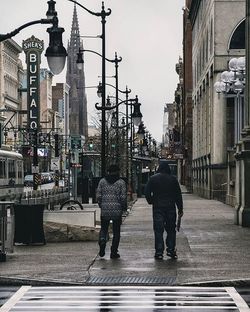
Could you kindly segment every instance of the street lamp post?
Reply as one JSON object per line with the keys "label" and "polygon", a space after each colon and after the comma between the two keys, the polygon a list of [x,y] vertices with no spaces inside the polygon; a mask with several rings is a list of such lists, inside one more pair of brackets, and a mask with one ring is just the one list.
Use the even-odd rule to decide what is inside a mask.
{"label": "street lamp post", "polygon": [[[112,59],[105,58],[106,61],[113,63],[115,63],[115,77],[114,75],[115,81],[115,88],[114,86],[116,93],[116,105],[119,101],[119,92],[121,92],[126,93],[123,91],[119,90],[118,83],[118,72],[119,64],[122,60],[122,58],[121,57],[117,58],[117,53],[115,53],[115,57],[116,58]],[[77,57],[77,65],[79,70],[83,70],[83,62],[84,64],[82,52],[90,52],[98,55],[101,56],[99,53],[92,50],[79,49],[79,51]],[[119,137],[118,128],[116,131],[116,158],[118,161],[119,153],[119,147],[118,149],[119,143]],[[99,83],[98,92],[98,96],[102,97],[103,93],[103,85]],[[117,105],[116,107],[116,123],[118,123],[119,106]],[[105,119],[102,119],[102,124],[105,123]],[[102,138],[103,136],[105,137],[105,133],[102,132]],[[105,142],[105,138],[101,141]],[[111,84],[107,84],[105,85],[109,85]]]}
{"label": "street lamp post", "polygon": [[102,2],[102,8],[101,12],[94,12],[88,9],[76,1],[74,0],[67,0],[76,4],[85,10],[92,15],[96,16],[101,17],[102,29],[102,36],[101,34],[102,42],[102,84],[103,88],[102,93],[102,127],[101,148],[101,170],[102,176],[104,176],[106,171],[106,161],[105,156],[106,152],[105,143],[105,112],[106,90],[106,67],[105,60],[106,62],[105,50],[105,46],[106,36],[105,31],[106,17],[110,15],[112,10],[108,9],[106,13],[104,6],[104,2]]}
{"label": "street lamp post", "polygon": [[[107,61],[111,63],[115,63],[115,75],[116,87],[115,85],[116,93],[116,104],[119,104],[118,103],[119,99],[118,98],[119,87],[118,89],[118,69],[119,65],[117,64],[122,61],[122,57],[117,58],[117,53],[115,53],[115,58],[113,59],[109,59],[105,57],[105,61]],[[97,52],[92,50],[80,49],[79,48],[79,52],[77,54],[77,66],[79,70],[83,70],[83,62],[84,64],[83,57],[83,52],[90,52],[102,57],[102,55]],[[103,94],[104,90],[103,85],[99,83],[98,90],[97,92],[98,96],[103,98]],[[118,158],[119,154],[118,147],[119,139],[118,134],[119,134],[117,129],[116,132],[116,158]],[[104,133],[102,129],[102,135],[101,133],[102,141],[102,145],[105,144],[106,147],[106,138],[105,131]],[[105,127],[106,119],[106,115],[104,119],[102,117],[102,127],[104,123]],[[118,105],[117,105],[116,110],[116,111],[117,117],[118,115],[119,111],[118,109]],[[102,154],[105,150],[105,157],[106,155],[106,148],[104,150],[102,147]],[[102,162],[102,168],[103,166],[103,158],[101,154]],[[118,117],[117,118],[116,120],[118,123]],[[105,110],[103,110],[105,116]],[[104,174],[102,169],[102,175]]]}
{"label": "street lamp post", "polygon": [[[131,93],[131,89],[127,89],[129,88],[126,86],[126,90],[120,90],[118,87],[118,78],[117,81],[116,86],[106,83],[107,86],[109,86],[113,87],[116,91],[116,97],[115,95],[116,101],[116,123],[118,126],[118,122],[119,108],[118,110],[119,102],[119,95],[118,97],[119,92],[125,94],[126,114],[126,122],[127,126],[129,124],[128,119],[129,118],[128,107],[129,105],[128,100],[129,93]],[[119,161],[119,136],[118,129],[117,127],[116,138],[116,162],[118,165]],[[126,142],[128,142],[128,128],[126,128]],[[126,154],[127,164],[128,162],[128,147],[126,150]],[[99,91],[97,92],[101,92],[102,85],[100,83],[99,85]],[[131,115],[132,113],[132,104],[131,106]],[[116,73],[116,77],[118,77],[118,73]]]}
{"label": "street lamp post", "polygon": [[[250,156],[250,90],[249,82],[250,76],[250,48],[250,44],[248,36],[250,33],[249,13],[250,15],[250,1],[246,1],[246,10],[247,14],[246,21],[246,63],[244,57],[230,59],[229,66],[230,71],[226,71],[221,74],[221,81],[215,82],[215,90],[219,93],[236,93],[235,116],[235,147],[236,169],[236,204],[235,223],[239,225],[250,227],[250,194],[246,191],[249,187],[249,180],[250,164],[249,160]],[[244,105],[240,98],[244,96]]]}
{"label": "street lamp post", "polygon": [[[234,110],[234,148],[236,152],[238,143],[241,139],[241,134],[243,123],[243,103],[241,99],[244,95],[245,75],[245,60],[244,56],[239,58],[233,58],[230,60],[228,65],[229,69],[228,71],[223,71],[220,76],[220,81],[215,82],[214,86],[215,90],[218,94],[222,93],[226,95],[226,97],[235,97]],[[235,210],[235,223],[239,225],[238,214],[241,201],[241,184],[239,183],[240,177],[240,168],[239,163],[240,162],[236,161],[236,174],[235,172],[236,180],[236,186],[235,193],[236,197]],[[237,160],[236,153],[235,155]]]}
{"label": "street lamp post", "polygon": [[[131,129],[130,138],[130,157],[131,159],[130,166],[131,171],[130,172],[130,180],[129,177],[129,168],[127,168],[126,173],[128,178],[128,182],[130,186],[131,190],[132,188],[132,168],[133,150],[132,152],[133,146],[133,139],[134,126],[139,126],[141,122],[142,116],[142,112],[141,114],[140,107],[141,105],[138,100],[138,96],[137,96],[133,99],[128,99],[128,95],[131,91],[126,88],[126,99],[113,106],[109,106],[105,109],[108,110],[116,109],[116,107],[121,105],[122,104],[126,104],[126,116],[127,114],[126,120],[127,126],[128,124],[128,106],[131,106],[131,115],[130,113],[131,121],[131,126],[130,131]],[[103,108],[99,106],[98,107],[98,103],[96,103],[95,106],[97,110],[101,110]],[[128,132],[126,136],[128,140]],[[127,153],[127,161],[128,159],[128,151]],[[132,112],[132,108],[133,106],[134,110]]]}
{"label": "street lamp post", "polygon": [[[118,89],[118,75],[119,59],[117,57],[117,53],[115,53],[115,61],[114,59],[115,65],[115,76],[116,90],[115,88],[116,94],[116,105],[119,101],[118,96],[119,98]],[[116,160],[118,160],[119,154],[119,132],[117,127],[116,132]],[[117,105],[116,110],[116,123],[118,126],[118,121],[119,121],[118,117],[119,111],[119,106]]]}

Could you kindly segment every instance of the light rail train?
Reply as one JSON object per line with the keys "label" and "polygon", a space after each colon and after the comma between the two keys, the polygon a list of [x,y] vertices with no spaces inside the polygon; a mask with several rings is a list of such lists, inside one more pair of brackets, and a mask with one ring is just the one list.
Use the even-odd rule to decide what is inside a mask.
{"label": "light rail train", "polygon": [[0,200],[11,201],[16,201],[20,199],[23,192],[24,173],[23,166],[23,157],[20,153],[8,150],[0,149]]}

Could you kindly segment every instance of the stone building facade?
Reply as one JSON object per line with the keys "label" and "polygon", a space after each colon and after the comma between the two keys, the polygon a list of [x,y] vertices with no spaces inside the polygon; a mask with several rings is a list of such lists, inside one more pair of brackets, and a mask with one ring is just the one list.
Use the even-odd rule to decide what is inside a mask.
{"label": "stone building facade", "polygon": [[181,133],[183,149],[182,176],[182,183],[187,186],[188,191],[192,191],[192,127],[193,121],[192,98],[192,30],[190,21],[189,17],[189,13],[191,4],[191,0],[186,0],[185,5],[183,9],[183,52],[182,85],[182,124]]}
{"label": "stone building facade", "polygon": [[22,48],[12,39],[8,39],[0,43],[0,111],[0,119],[1,127],[4,128],[1,132],[1,142],[4,144],[9,146],[14,149],[18,139],[17,127],[19,123],[19,119],[20,117],[19,113],[14,113],[9,110],[17,111],[21,109],[21,96],[19,90],[21,87],[21,83],[23,72],[22,65],[18,55],[22,52]]}
{"label": "stone building facade", "polygon": [[[215,92],[214,83],[220,79],[220,73],[228,69],[228,63],[231,58],[243,55],[242,44],[240,40],[235,45],[233,41],[245,16],[245,0],[233,1],[205,0],[192,0],[190,8],[189,16],[192,29],[192,59],[193,87],[192,91],[193,113],[193,191],[198,194],[207,198],[212,198],[228,202],[233,205],[235,197],[234,183],[235,161],[232,156],[232,152],[235,144],[233,136],[235,124],[234,107],[235,94],[230,97],[226,97]],[[231,170],[231,177],[229,177],[229,170]]]}

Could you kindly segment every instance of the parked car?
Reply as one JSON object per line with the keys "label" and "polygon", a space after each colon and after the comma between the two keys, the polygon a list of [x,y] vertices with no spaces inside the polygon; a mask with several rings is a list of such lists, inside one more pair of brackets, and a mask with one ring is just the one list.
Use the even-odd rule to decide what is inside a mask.
{"label": "parked car", "polygon": [[24,178],[24,186],[31,187],[33,186],[33,175],[26,175]]}
{"label": "parked car", "polygon": [[53,179],[50,173],[48,172],[42,172],[41,175],[41,183],[44,184],[53,182]]}

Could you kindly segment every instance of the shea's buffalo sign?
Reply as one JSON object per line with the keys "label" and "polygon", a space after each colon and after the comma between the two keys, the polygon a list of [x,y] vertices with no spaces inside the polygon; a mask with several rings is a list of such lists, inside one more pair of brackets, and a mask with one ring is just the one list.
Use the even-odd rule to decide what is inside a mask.
{"label": "shea's buffalo sign", "polygon": [[33,36],[32,37],[24,41],[22,46],[25,53],[26,53],[27,73],[27,109],[28,113],[27,118],[27,125],[29,130],[35,130],[39,128],[40,120],[40,70],[41,54],[44,48],[43,42]]}

